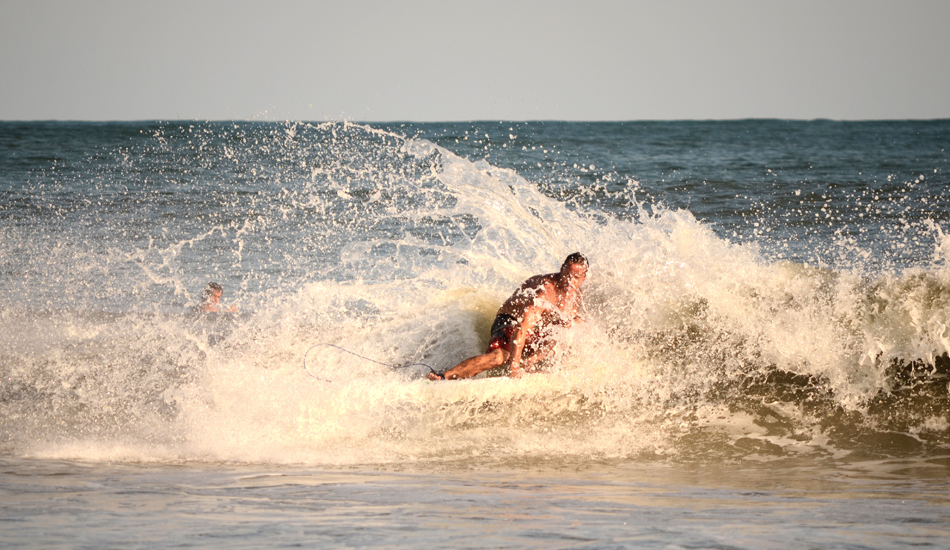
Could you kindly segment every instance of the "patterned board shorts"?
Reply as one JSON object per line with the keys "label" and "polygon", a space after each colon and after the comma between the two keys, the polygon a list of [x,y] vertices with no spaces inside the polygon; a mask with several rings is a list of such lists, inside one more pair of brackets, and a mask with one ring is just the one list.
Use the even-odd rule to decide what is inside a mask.
{"label": "patterned board shorts", "polygon": [[506,314],[499,314],[495,319],[491,327],[490,340],[486,353],[498,349],[508,350],[510,345],[511,337],[511,333],[518,324],[518,320],[513,316]]}

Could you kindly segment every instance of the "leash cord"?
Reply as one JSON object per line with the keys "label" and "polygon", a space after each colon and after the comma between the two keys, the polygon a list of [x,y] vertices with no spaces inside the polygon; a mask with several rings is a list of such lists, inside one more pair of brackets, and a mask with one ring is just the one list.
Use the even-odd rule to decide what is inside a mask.
{"label": "leash cord", "polygon": [[402,369],[417,366],[423,366],[427,368],[434,374],[439,375],[430,365],[421,362],[402,365],[395,365],[383,362],[367,357],[355,352],[337,345],[328,343],[319,343],[310,347],[305,353],[303,361],[306,372],[311,376],[319,380],[326,382],[333,382],[330,380],[319,377],[312,373],[307,364],[307,359],[310,352],[316,348],[321,347],[331,347],[352,355],[369,362],[395,369]]}

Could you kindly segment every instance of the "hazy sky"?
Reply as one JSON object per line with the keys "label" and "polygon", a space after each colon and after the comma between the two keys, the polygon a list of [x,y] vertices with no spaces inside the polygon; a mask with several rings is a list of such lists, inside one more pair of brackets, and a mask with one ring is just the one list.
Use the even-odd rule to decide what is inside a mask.
{"label": "hazy sky", "polygon": [[521,120],[607,120],[777,118],[813,119],[950,118],[950,1],[652,1],[648,2],[548,1],[322,1],[291,2],[271,1],[1,1],[0,13],[0,119],[138,120],[143,119],[342,119],[376,121]]}

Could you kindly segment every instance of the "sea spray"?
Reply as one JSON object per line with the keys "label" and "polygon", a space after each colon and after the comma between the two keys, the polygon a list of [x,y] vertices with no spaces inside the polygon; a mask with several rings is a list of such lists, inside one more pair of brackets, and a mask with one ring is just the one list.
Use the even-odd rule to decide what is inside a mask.
{"label": "sea spray", "polygon": [[[3,264],[15,276],[3,280],[2,427],[6,452],[21,455],[101,458],[354,464],[411,462],[576,460],[669,457],[685,460],[881,453],[888,456],[946,447],[947,278],[944,226],[935,221],[915,236],[907,228],[926,226],[920,219],[883,233],[906,250],[929,246],[927,257],[897,270],[897,250],[884,254],[843,232],[824,241],[845,266],[781,252],[780,226],[791,210],[760,209],[745,229],[756,238],[729,238],[743,200],[712,192],[720,216],[711,222],[707,203],[680,208],[624,174],[637,170],[639,159],[597,175],[608,160],[554,162],[551,175],[513,168],[450,143],[356,124],[146,124],[103,128],[99,151],[67,159],[53,175],[31,172],[12,189],[3,228]],[[397,370],[330,350],[303,359],[315,344],[330,342],[387,364],[425,363],[441,370],[483,350],[498,305],[528,276],[555,270],[565,255],[579,249],[591,258],[585,325],[561,337],[558,356],[541,375],[450,383],[427,383],[423,367]],[[843,202],[788,191],[790,205],[829,220],[857,210],[869,193],[834,194]],[[224,283],[225,302],[239,306],[239,313],[202,315],[194,310],[200,290],[209,279]],[[919,178],[914,185],[895,186],[872,208],[889,215],[929,196]],[[824,235],[824,225],[812,224],[804,236]],[[541,138],[522,133],[512,141]]]}

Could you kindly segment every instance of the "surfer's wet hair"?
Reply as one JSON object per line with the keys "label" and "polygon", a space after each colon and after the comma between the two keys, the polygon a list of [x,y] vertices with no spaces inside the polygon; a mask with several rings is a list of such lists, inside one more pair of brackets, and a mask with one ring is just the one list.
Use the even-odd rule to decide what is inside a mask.
{"label": "surfer's wet hair", "polygon": [[579,252],[574,252],[568,256],[563,263],[562,266],[566,266],[576,264],[590,267],[587,259],[584,255]]}

